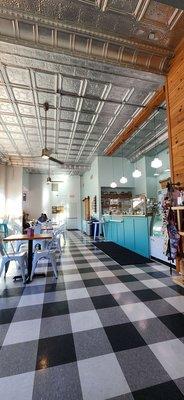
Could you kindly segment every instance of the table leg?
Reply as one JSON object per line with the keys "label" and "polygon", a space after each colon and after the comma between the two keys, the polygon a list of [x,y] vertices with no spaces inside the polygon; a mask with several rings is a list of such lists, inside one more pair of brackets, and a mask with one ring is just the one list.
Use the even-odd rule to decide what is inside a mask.
{"label": "table leg", "polygon": [[101,225],[100,221],[98,224],[98,239],[100,239]]}
{"label": "table leg", "polygon": [[[26,280],[26,283],[30,283],[31,282],[30,280],[32,269],[33,250],[33,240],[29,240],[28,243],[28,276]],[[36,277],[45,277],[45,273],[41,273],[43,272],[39,273],[35,273],[34,276],[34,277],[38,276]]]}
{"label": "table leg", "polygon": [[33,240],[28,240],[28,279],[30,279],[32,268],[32,259],[33,253],[32,255],[33,251]]}
{"label": "table leg", "polygon": [[95,224],[94,229],[94,242],[96,238],[97,225],[95,222],[94,226]]}

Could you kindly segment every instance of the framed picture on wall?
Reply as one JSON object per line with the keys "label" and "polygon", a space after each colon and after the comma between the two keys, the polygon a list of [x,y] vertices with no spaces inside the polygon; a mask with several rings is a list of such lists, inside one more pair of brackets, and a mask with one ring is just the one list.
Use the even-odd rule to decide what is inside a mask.
{"label": "framed picture on wall", "polygon": [[52,214],[63,213],[64,211],[64,206],[52,206]]}

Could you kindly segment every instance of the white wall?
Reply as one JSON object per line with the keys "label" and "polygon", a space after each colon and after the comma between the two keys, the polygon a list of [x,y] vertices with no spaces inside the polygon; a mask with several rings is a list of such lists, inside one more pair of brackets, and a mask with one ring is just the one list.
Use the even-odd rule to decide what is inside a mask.
{"label": "white wall", "polygon": [[30,197],[29,178],[30,174],[23,168],[22,185],[22,190],[23,194],[25,194],[26,199],[22,198],[22,206],[24,212],[29,213],[30,205]]}
{"label": "white wall", "polygon": [[4,218],[5,214],[6,206],[6,173],[6,167],[4,165],[0,165],[0,218]]}
{"label": "white wall", "polygon": [[0,215],[1,219],[9,219],[9,221],[13,221],[22,225],[22,167],[4,166],[0,166]]}
{"label": "white wall", "polygon": [[[95,213],[91,212],[91,213],[94,217],[98,218],[99,216],[101,205],[100,187],[99,182],[99,173],[98,158],[97,156],[91,165],[91,169],[84,174],[81,178],[81,206],[83,207],[82,203],[82,199],[86,197],[90,196],[91,203],[94,197],[95,195],[97,199],[97,213]],[[82,212],[83,214],[83,209]]]}
{"label": "white wall", "polygon": [[12,218],[21,218],[22,216],[22,167],[14,167],[8,166],[6,170],[6,214],[10,216]]}
{"label": "white wall", "polygon": [[52,215],[52,206],[56,206],[63,205],[67,212],[68,228],[80,229],[81,225],[81,217],[80,180],[80,176],[75,176],[59,175],[51,176],[52,180],[63,180],[63,183],[58,183],[58,192],[53,192],[51,189],[52,185],[46,183],[47,181],[47,175],[39,174],[30,174],[29,180],[30,194],[30,217],[34,219],[38,218],[40,216],[41,212],[46,213],[48,217],[52,218],[58,216],[55,214]]}

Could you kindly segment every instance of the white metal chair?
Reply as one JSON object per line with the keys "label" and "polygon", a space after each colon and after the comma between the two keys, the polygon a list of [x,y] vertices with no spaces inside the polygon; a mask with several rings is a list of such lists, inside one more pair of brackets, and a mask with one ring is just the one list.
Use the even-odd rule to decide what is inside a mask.
{"label": "white metal chair", "polygon": [[7,270],[8,272],[9,265],[11,261],[14,261],[18,263],[20,268],[23,281],[24,284],[25,282],[25,271],[27,267],[27,252],[22,252],[18,253],[12,252],[14,253],[7,253],[4,246],[3,245],[2,241],[0,241],[0,252],[2,256],[1,264],[0,269],[0,277],[2,274],[3,270],[5,270],[4,278],[6,278]]}
{"label": "white metal chair", "polygon": [[22,240],[17,240],[15,243],[15,252],[18,253],[21,251],[27,251],[28,247],[27,242]]}
{"label": "white metal chair", "polygon": [[30,280],[32,281],[33,276],[38,263],[41,259],[46,259],[51,263],[54,273],[55,277],[57,278],[58,276],[56,260],[55,254],[55,250],[53,250],[51,249],[52,245],[52,241],[51,241],[48,248],[44,250],[40,250],[35,252],[33,256],[32,269]]}
{"label": "white metal chair", "polygon": [[[38,245],[39,249],[44,250],[46,248],[46,244],[44,240],[35,239],[34,241],[33,239],[33,248],[34,250],[38,248],[37,247]],[[37,224],[39,223],[37,223],[34,227],[34,234],[38,234],[42,233],[42,223]]]}
{"label": "white metal chair", "polygon": [[63,224],[61,226],[54,230],[54,235],[57,236],[61,236],[61,235],[63,236],[64,244],[65,246],[66,242],[66,226],[67,225]]}
{"label": "white metal chair", "polygon": [[62,251],[60,239],[60,233],[56,232],[54,232],[52,238],[52,240],[47,243],[47,249],[53,250],[53,248],[56,252],[57,251],[61,254]]}

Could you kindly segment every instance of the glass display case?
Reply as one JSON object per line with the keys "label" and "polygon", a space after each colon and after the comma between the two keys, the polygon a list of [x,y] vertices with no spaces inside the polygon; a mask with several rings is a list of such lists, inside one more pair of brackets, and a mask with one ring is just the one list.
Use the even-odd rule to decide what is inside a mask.
{"label": "glass display case", "polygon": [[162,217],[161,212],[160,214],[159,212],[154,215],[153,215],[151,223],[151,233],[150,231],[151,236],[156,237],[160,237],[164,236],[162,234]]}
{"label": "glass display case", "polygon": [[143,195],[139,196],[138,196],[132,199],[132,214],[135,215],[145,215],[146,213],[146,197]]}
{"label": "glass display case", "polygon": [[[151,257],[155,258],[156,259],[168,263],[168,258],[165,254],[165,240],[164,235],[162,229],[163,229],[163,225],[161,209],[158,203],[158,208],[156,213],[152,216],[152,218],[150,226],[150,251]],[[172,267],[175,268],[175,261],[173,265],[172,263]]]}

